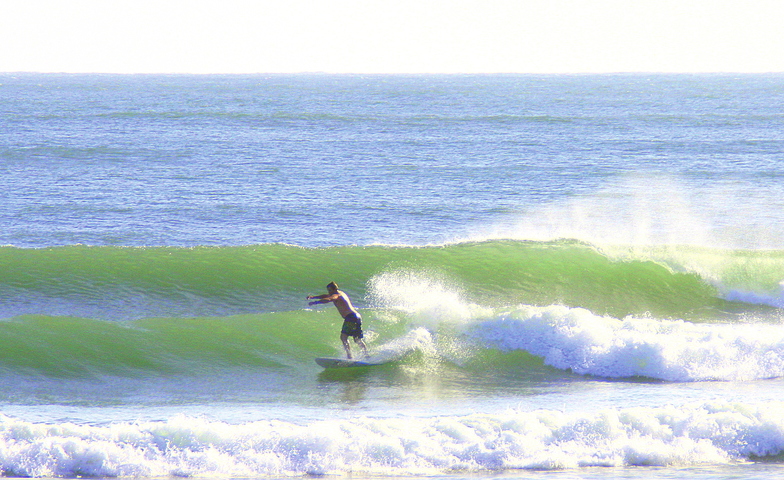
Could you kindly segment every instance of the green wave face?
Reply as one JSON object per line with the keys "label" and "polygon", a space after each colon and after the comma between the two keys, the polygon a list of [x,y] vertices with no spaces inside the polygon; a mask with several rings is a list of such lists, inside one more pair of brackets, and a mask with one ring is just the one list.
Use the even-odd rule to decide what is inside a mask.
{"label": "green wave face", "polygon": [[286,313],[199,318],[153,318],[136,321],[116,322],[80,318],[33,315],[23,316],[0,322],[0,368],[10,371],[37,372],[55,376],[134,375],[155,373],[176,375],[190,373],[199,374],[229,368],[249,368],[279,369],[298,365],[315,357],[335,354],[334,345],[338,338],[339,326],[336,319],[321,312],[290,312]]}
{"label": "green wave face", "polygon": [[379,246],[310,249],[276,244],[240,247],[140,248],[70,246],[37,250],[8,247],[0,248],[0,291],[6,303],[25,303],[25,308],[17,313],[36,314],[37,299],[58,299],[62,307],[58,314],[67,314],[68,303],[86,302],[106,306],[105,317],[111,320],[111,308],[123,302],[139,304],[141,319],[157,309],[165,317],[170,307],[204,304],[231,313],[263,312],[298,309],[307,294],[322,293],[327,282],[335,280],[356,298],[367,297],[376,277],[396,272],[439,278],[461,290],[470,302],[485,304],[559,304],[582,307],[620,317],[648,312],[655,316],[677,317],[719,307],[730,291],[775,295],[784,276],[784,252],[727,251],[668,247],[638,251],[601,250],[578,242],[545,242],[489,241],[429,247],[401,247]]}
{"label": "green wave face", "polygon": [[[507,307],[561,305],[619,319],[634,316],[665,320],[744,323],[748,320],[781,322],[781,281],[784,276],[784,252],[712,250],[691,247],[599,248],[574,241],[546,242],[488,241],[427,247],[359,246],[312,249],[277,244],[240,247],[140,248],[71,246],[45,249],[0,248],[0,290],[2,314],[0,324],[0,366],[59,375],[122,374],[137,372],[179,372],[229,367],[285,368],[300,365],[314,356],[341,354],[337,338],[341,319],[332,307],[306,307],[306,295],[324,293],[327,282],[337,281],[363,313],[377,344],[405,336],[418,326],[426,326],[441,353],[462,342],[460,322],[481,322]],[[521,364],[509,356],[474,352],[456,361],[463,366]]]}

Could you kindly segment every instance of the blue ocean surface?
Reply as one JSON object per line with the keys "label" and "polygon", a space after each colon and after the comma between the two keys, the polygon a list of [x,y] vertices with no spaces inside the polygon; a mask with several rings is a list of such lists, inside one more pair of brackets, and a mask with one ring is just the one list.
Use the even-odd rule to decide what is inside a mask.
{"label": "blue ocean surface", "polygon": [[[0,470],[7,477],[126,477],[273,478],[321,475],[360,478],[769,478],[784,475],[784,104],[783,75],[287,75],[209,76],[19,74],[0,74],[0,341]],[[373,367],[324,370],[313,358],[343,356],[339,335],[342,320],[333,306],[308,306],[306,296],[325,293],[328,282],[336,281],[359,309]]]}

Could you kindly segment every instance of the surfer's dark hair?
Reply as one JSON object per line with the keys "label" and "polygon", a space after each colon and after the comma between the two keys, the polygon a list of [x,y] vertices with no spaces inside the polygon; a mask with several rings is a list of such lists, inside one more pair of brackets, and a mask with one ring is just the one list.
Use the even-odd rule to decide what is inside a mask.
{"label": "surfer's dark hair", "polygon": [[334,282],[330,282],[327,286],[327,289],[333,288],[337,290],[338,289],[338,285],[333,281]]}

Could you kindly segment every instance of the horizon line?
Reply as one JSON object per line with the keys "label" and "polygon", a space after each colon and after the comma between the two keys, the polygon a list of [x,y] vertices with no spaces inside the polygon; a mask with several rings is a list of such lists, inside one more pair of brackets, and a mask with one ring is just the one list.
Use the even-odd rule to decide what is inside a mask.
{"label": "horizon line", "polygon": [[56,75],[162,75],[173,76],[177,75],[200,76],[230,76],[283,75],[325,75],[338,76],[342,75],[353,76],[365,75],[372,76],[499,76],[506,75],[513,76],[517,75],[544,76],[553,75],[562,76],[573,75],[577,76],[602,75],[767,75],[784,74],[784,70],[754,71],[719,70],[703,71],[608,71],[604,72],[582,71],[523,72],[510,72],[506,71],[488,72],[419,72],[415,71],[405,72],[348,71],[344,72],[316,71],[284,71],[232,72],[181,72],[175,71],[129,72],[107,71],[48,71],[21,70],[17,71],[0,71],[0,75],[32,75],[36,74],[45,75],[49,74]]}

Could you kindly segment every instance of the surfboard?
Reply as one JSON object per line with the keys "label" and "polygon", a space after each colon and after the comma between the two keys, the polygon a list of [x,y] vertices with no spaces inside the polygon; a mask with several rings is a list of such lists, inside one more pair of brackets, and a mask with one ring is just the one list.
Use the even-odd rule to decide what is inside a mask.
{"label": "surfboard", "polygon": [[314,359],[316,363],[326,369],[335,368],[360,367],[364,367],[381,365],[382,363],[370,361],[356,360],[351,360],[340,358],[319,357]]}

